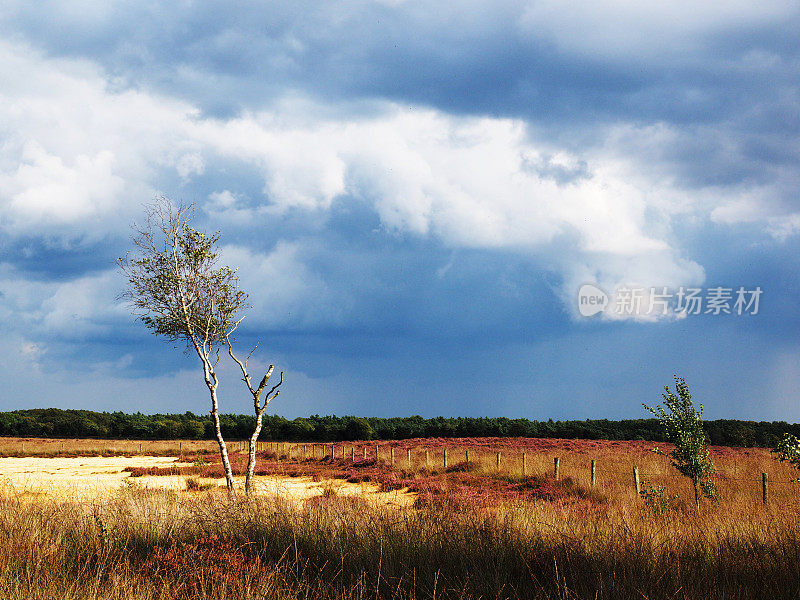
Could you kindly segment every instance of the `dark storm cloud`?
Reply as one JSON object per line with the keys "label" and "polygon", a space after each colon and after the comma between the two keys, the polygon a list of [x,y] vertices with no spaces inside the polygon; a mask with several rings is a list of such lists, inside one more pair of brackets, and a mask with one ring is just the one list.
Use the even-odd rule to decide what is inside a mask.
{"label": "dark storm cloud", "polygon": [[[722,15],[705,6],[624,7],[538,3],[292,2],[236,7],[228,3],[7,3],[0,13],[2,35],[32,63],[68,57],[70,97],[86,88],[88,101],[109,106],[104,121],[67,108],[72,143],[46,138],[53,128],[41,106],[87,102],[44,95],[6,131],[41,144],[25,161],[5,150],[0,167],[15,205],[0,217],[7,238],[0,246],[0,326],[17,342],[3,364],[14,365],[21,347],[44,371],[85,371],[105,389],[117,389],[119,378],[149,379],[166,391],[174,369],[194,369],[194,362],[148,334],[120,307],[109,309],[121,283],[107,272],[127,244],[126,222],[151,190],[199,204],[198,226],[223,232],[223,241],[242,263],[242,283],[257,304],[239,332],[244,346],[261,340],[264,355],[294,371],[295,403],[277,410],[374,414],[483,414],[540,417],[635,417],[677,370],[696,386],[711,416],[800,418],[798,410],[780,402],[797,377],[797,229],[787,214],[799,210],[800,128],[798,10],[775,2],[757,10],[733,2]],[[707,316],[657,324],[576,321],[564,300],[574,279],[616,269],[590,257],[607,255],[639,275],[704,276],[709,285],[764,287],[763,314],[747,318]],[[55,166],[63,167],[63,184],[108,174],[96,196],[126,198],[124,218],[114,203],[94,221],[64,213],[51,232],[41,227],[56,204],[36,183]],[[380,143],[355,153],[347,128],[367,139],[410,124],[435,143],[397,134],[392,152],[380,157]],[[454,125],[462,117],[515,119],[532,144],[524,147],[510,127],[493,125],[465,133]],[[308,205],[290,204],[274,183],[286,180],[295,188],[309,182]],[[135,385],[117,397],[99,398],[90,406],[116,409],[138,400]],[[527,212],[539,208],[554,233],[516,227]],[[521,166],[508,176],[491,161],[501,145]],[[326,177],[339,160],[346,184],[324,199]],[[312,168],[305,172],[279,153],[303,149]],[[629,170],[594,185],[602,168],[622,162]],[[46,65],[43,89],[60,84],[60,64]],[[28,106],[27,90],[4,90],[16,109]],[[505,182],[519,175],[538,182],[520,192]],[[75,158],[100,156],[107,149],[118,161],[87,160],[83,171]],[[17,200],[33,187],[41,212]],[[65,397],[80,399],[86,388],[70,380]],[[466,217],[485,209],[486,221],[477,227]],[[244,141],[275,134],[262,146],[230,143]],[[14,399],[20,406],[31,399],[21,384]],[[751,401],[758,392],[768,399],[763,413]],[[624,186],[630,171],[640,180],[635,192]],[[483,172],[491,194],[469,178]],[[460,169],[463,148],[479,148]],[[151,128],[113,127],[140,120]],[[418,120],[395,119],[407,107]],[[33,164],[36,177],[18,176]],[[472,133],[486,145],[459,138]],[[246,118],[270,111],[264,122]],[[675,196],[693,206],[673,207]]]}

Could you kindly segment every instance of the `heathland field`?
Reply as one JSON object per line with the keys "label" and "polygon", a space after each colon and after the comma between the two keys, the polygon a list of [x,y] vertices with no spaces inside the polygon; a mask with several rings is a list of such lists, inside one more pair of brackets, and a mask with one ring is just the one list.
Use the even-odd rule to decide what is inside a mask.
{"label": "heathland field", "polygon": [[[0,598],[338,598],[800,598],[800,515],[798,471],[775,461],[767,450],[711,447],[719,498],[695,508],[691,484],[675,472],[666,457],[653,453],[654,443],[513,438],[424,439],[326,444],[259,443],[256,495],[227,497],[215,443],[17,439],[0,439]],[[235,473],[243,473],[247,449],[235,441],[229,445]]]}

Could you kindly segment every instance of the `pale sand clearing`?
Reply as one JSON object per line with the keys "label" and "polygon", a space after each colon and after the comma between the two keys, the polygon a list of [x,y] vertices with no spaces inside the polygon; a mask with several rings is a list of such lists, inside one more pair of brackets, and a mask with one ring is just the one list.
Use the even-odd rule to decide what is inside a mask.
{"label": "pale sand clearing", "polygon": [[[28,457],[22,458],[0,458],[0,493],[35,497],[44,496],[61,499],[82,500],[97,500],[128,485],[162,489],[185,490],[187,477],[181,476],[147,476],[131,478],[129,473],[122,470],[126,467],[162,467],[187,465],[168,457],[147,456],[115,457],[89,456],[91,457],[51,458]],[[299,502],[321,495],[326,488],[333,488],[339,496],[360,496],[372,503],[399,507],[408,506],[413,502],[415,496],[402,490],[380,493],[377,485],[368,483],[351,483],[340,480],[313,481],[310,477],[257,476],[255,480],[256,490],[261,494],[281,497]],[[205,479],[199,479],[200,483],[224,488],[224,479]],[[237,486],[243,487],[244,477],[236,477]]]}

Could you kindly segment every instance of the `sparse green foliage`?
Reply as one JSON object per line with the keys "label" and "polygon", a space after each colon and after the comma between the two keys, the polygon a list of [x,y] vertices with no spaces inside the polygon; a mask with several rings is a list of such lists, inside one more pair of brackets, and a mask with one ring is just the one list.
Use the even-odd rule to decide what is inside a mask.
{"label": "sparse green foliage", "polygon": [[671,507],[670,502],[672,499],[667,495],[665,486],[651,485],[644,485],[640,492],[640,495],[647,509],[651,511],[654,515],[659,516],[669,511]]}
{"label": "sparse green foliage", "polygon": [[247,305],[247,294],[238,289],[238,279],[234,270],[218,263],[219,256],[215,248],[221,234],[206,235],[189,226],[193,207],[173,207],[166,199],[160,199],[150,209],[145,227],[137,227],[133,241],[139,251],[137,255],[120,258],[118,262],[128,279],[128,287],[123,295],[133,306],[139,319],[157,335],[162,335],[171,341],[183,341],[188,345],[208,349],[224,345],[226,336],[233,330],[240,319],[239,314]]}
{"label": "sparse green foliage", "polygon": [[719,502],[719,496],[718,491],[715,484],[711,481],[706,479],[700,481],[700,486],[703,496],[710,500],[714,502]]}
{"label": "sparse green foliage", "polygon": [[691,479],[694,485],[695,501],[698,507],[701,493],[708,498],[713,499],[717,497],[716,488],[709,478],[715,471],[707,446],[707,437],[702,425],[703,405],[695,409],[689,389],[684,379],[674,375],[676,392],[675,394],[666,386],[663,396],[664,403],[653,408],[643,404],[644,408],[656,416],[664,427],[666,439],[676,446],[669,455],[675,468],[683,475]]}
{"label": "sparse green foliage", "polygon": [[771,452],[777,455],[776,458],[782,462],[787,462],[800,470],[800,439],[791,434],[786,433]]}

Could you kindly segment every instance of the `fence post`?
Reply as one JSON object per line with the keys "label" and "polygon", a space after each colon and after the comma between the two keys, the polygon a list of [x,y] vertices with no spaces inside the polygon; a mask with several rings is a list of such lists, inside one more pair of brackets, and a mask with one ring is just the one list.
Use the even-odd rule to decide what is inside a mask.
{"label": "fence post", "polygon": [[425,458],[426,468],[429,468],[430,465],[429,460],[429,451],[426,447],[425,452]]}
{"label": "fence post", "polygon": [[469,448],[467,448],[466,451],[466,463],[469,464],[470,460]]}
{"label": "fence post", "polygon": [[395,462],[395,448],[392,446],[390,449],[390,462],[392,467],[394,466]]}
{"label": "fence post", "polygon": [[555,480],[559,480],[560,478],[560,457],[554,457],[554,476]]}
{"label": "fence post", "polygon": [[367,458],[367,449],[366,445],[362,447],[363,453],[363,459],[366,460]]}
{"label": "fence post", "polygon": [[375,453],[376,463],[379,459],[379,447],[376,443],[375,448]]}
{"label": "fence post", "polygon": [[443,450],[443,468],[446,469],[448,464],[447,457],[447,449],[446,446]]}
{"label": "fence post", "polygon": [[762,501],[766,506],[768,499],[768,477],[767,473],[762,473]]}
{"label": "fence post", "polygon": [[634,466],[633,469],[634,480],[637,496],[639,496],[641,492],[639,473],[638,466]]}
{"label": "fence post", "polygon": [[410,468],[411,465],[411,452],[410,448],[407,448],[406,451],[407,459],[407,463]]}
{"label": "fence post", "polygon": [[596,460],[592,458],[591,463],[591,485],[594,486],[596,481]]}
{"label": "fence post", "polygon": [[499,471],[501,467],[501,453],[499,450],[496,454],[496,467],[497,471]]}
{"label": "fence post", "polygon": [[522,475],[524,478],[527,474],[526,461],[526,452],[522,451]]}

